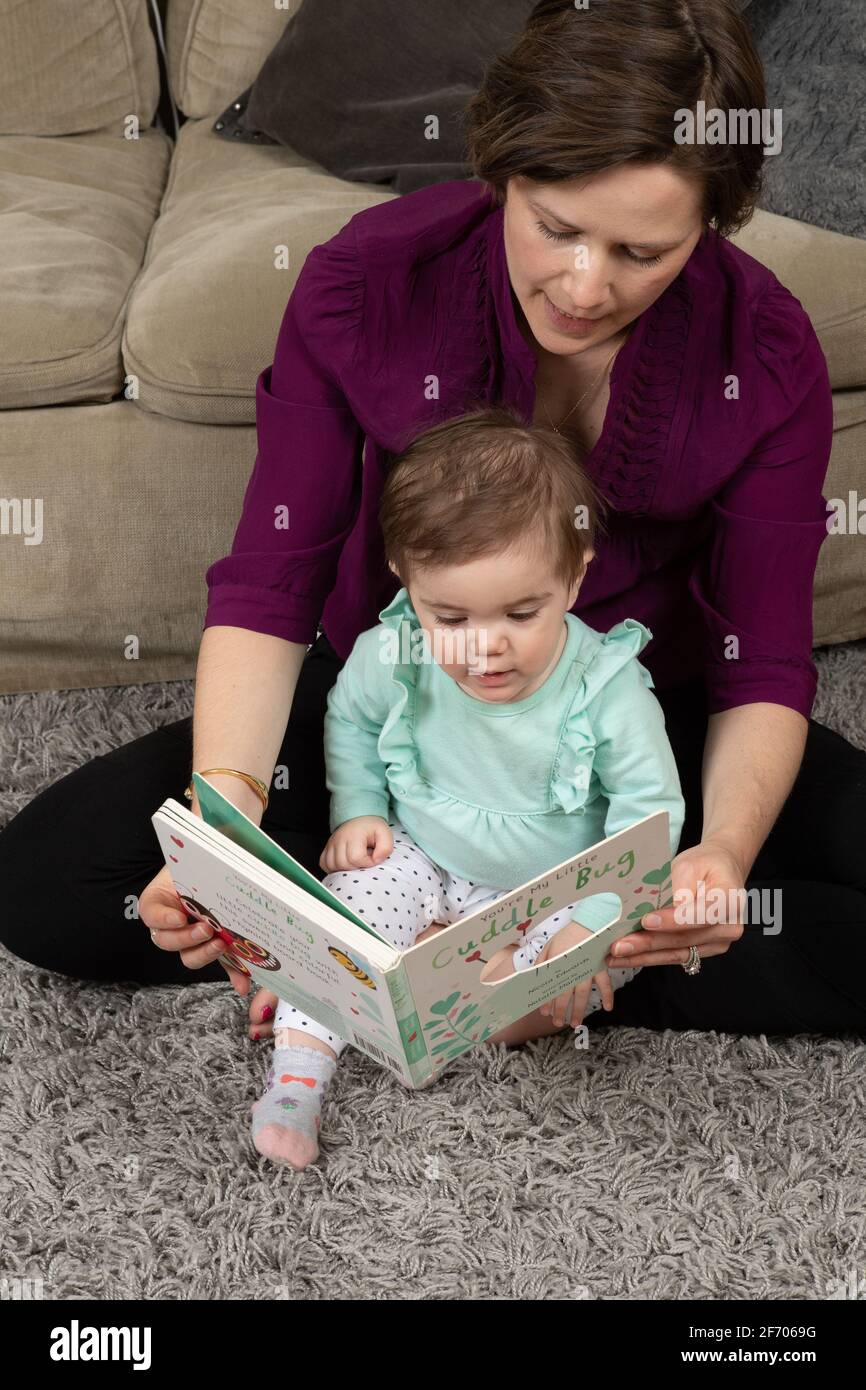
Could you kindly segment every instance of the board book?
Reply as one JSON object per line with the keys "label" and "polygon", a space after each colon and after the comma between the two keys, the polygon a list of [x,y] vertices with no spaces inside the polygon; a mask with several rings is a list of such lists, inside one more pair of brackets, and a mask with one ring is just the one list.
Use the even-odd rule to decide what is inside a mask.
{"label": "board book", "polygon": [[[200,775],[193,774],[202,817],[170,797],[151,818],[176,889],[189,916],[204,919],[229,942],[232,961],[255,980],[393,1072],[407,1088],[421,1088],[433,1082],[454,1058],[599,971],[614,940],[637,929],[642,915],[671,902],[669,816],[660,810],[575,855],[402,953],[376,932],[374,922],[366,922]],[[481,978],[494,952],[520,940],[533,923],[600,893],[617,895],[609,923],[564,954],[490,984]]]}

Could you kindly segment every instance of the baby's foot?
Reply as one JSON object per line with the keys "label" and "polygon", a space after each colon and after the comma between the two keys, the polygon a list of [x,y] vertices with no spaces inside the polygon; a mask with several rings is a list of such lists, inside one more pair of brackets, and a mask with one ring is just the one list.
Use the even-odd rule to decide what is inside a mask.
{"label": "baby's foot", "polygon": [[336,1059],[317,1048],[296,1045],[276,1049],[268,1072],[265,1094],[253,1105],[252,1138],[256,1149],[274,1162],[288,1164],[298,1170],[305,1168],[319,1154],[318,1141],[322,1099],[336,1069]]}

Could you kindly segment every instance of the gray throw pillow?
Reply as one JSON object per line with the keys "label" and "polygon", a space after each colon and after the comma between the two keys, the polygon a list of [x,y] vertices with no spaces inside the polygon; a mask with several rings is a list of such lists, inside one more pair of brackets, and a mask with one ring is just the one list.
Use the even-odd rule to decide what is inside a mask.
{"label": "gray throw pillow", "polygon": [[255,82],[223,112],[213,127],[224,138],[285,145],[344,179],[389,184],[397,194],[446,180],[469,176],[462,119],[491,59],[514,45],[536,0],[439,0],[429,5],[406,4],[406,0],[304,0],[265,62]]}

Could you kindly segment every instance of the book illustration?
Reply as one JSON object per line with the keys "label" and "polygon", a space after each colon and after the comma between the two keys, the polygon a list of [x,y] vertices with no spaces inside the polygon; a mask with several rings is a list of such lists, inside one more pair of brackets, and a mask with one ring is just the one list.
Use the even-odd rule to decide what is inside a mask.
{"label": "book illustration", "polygon": [[199,901],[187,890],[175,880],[175,890],[184,911],[190,916],[210,926],[227,944],[229,949],[222,954],[221,960],[231,960],[238,970],[251,978],[247,963],[255,965],[264,970],[277,971],[281,968],[279,960],[264,948],[221,923],[212,909]]}
{"label": "book illustration", "polygon": [[[383,1026],[383,1017],[372,994],[359,995],[353,992],[353,996],[360,1007],[350,1006],[350,1011],[357,1017],[365,1016],[373,1025],[381,1035],[388,1037],[388,1031]],[[359,963],[344,951],[331,946],[328,949],[330,953],[350,974],[357,982],[372,992],[378,989],[376,982]]]}
{"label": "book illustration", "polygon": [[430,1030],[429,1037],[431,1058],[441,1057],[442,1063],[450,1060],[478,1042],[483,1042],[497,1030],[496,1025],[488,1023],[481,1028],[481,1007],[475,1002],[460,1010],[460,1002],[470,998],[469,994],[461,996],[458,991],[445,999],[432,1002],[430,1012],[435,1016],[423,1026],[425,1030]]}
{"label": "book illustration", "polygon": [[358,1017],[364,1017],[381,1030],[383,1022],[383,1016],[374,996],[366,993],[362,995],[354,995],[358,1008],[352,1008],[352,1012]]}
{"label": "book illustration", "polygon": [[377,988],[375,981],[349,956],[345,952],[334,947],[328,947],[330,954],[360,983],[373,990]]}
{"label": "book illustration", "polygon": [[374,997],[369,995],[357,996],[360,1007],[371,1017],[381,1021],[382,1019],[382,1014]]}

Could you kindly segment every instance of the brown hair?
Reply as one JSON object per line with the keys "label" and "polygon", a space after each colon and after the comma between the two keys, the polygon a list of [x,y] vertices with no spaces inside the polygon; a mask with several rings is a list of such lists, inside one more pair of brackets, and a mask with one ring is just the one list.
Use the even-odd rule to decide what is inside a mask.
{"label": "brown hair", "polygon": [[575,458],[567,439],[548,426],[525,422],[512,406],[496,405],[467,413],[424,430],[391,464],[378,510],[386,557],[407,584],[413,564],[434,566],[459,565],[479,556],[493,554],[520,543],[535,526],[539,528],[556,577],[569,586],[583,571],[587,551],[593,548],[597,530],[604,530],[606,505]]}
{"label": "brown hair", "polygon": [[703,187],[703,219],[725,237],[748,223],[761,193],[764,155],[761,142],[735,144],[676,144],[676,112],[704,100],[707,110],[765,109],[767,102],[762,65],[747,24],[733,0],[591,0],[586,11],[575,8],[574,0],[539,0],[514,48],[488,65],[481,86],[464,113],[469,164],[474,175],[490,185],[495,205],[504,204],[508,179],[518,174],[540,183],[587,177],[626,163],[665,163]]}

